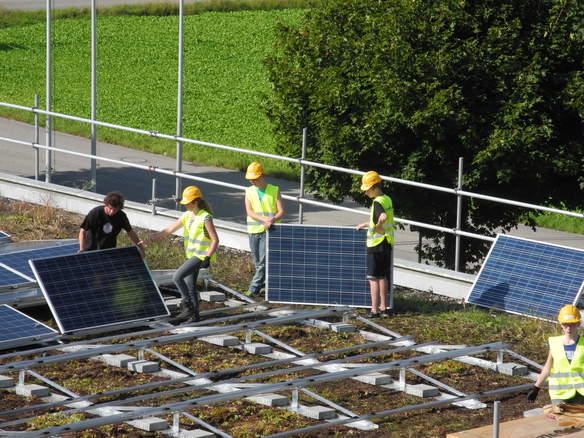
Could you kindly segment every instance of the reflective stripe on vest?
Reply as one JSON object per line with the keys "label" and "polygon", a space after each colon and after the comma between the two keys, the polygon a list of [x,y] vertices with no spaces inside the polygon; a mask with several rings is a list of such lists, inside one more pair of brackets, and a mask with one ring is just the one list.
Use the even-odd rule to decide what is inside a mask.
{"label": "reflective stripe on vest", "polygon": [[572,398],[577,392],[584,396],[584,338],[580,335],[574,354],[573,360],[570,363],[566,357],[563,342],[563,336],[549,337],[550,350],[553,358],[551,371],[548,379],[549,391],[551,400],[557,402]]}
{"label": "reflective stripe on vest", "polygon": [[[249,186],[246,190],[246,196],[249,200],[251,205],[251,209],[258,215],[266,217],[274,217],[277,213],[277,202],[279,187],[269,184],[266,187],[262,200],[260,201],[257,187],[253,186]],[[247,216],[247,232],[250,234],[257,234],[265,231],[261,221],[256,221],[253,217]]]}
{"label": "reflective stripe on vest", "polygon": [[191,212],[187,212],[181,216],[181,221],[183,225],[183,231],[185,254],[187,258],[197,257],[201,260],[205,258],[209,249],[211,243],[211,239],[205,235],[205,218],[211,214],[204,210],[200,210],[196,215]]}
{"label": "reflective stripe on vest", "polygon": [[[389,244],[394,244],[394,225],[392,201],[387,195],[380,195],[374,199],[371,209],[369,225],[367,231],[367,247],[373,247],[379,245],[386,238]],[[385,234],[380,234],[375,231],[375,223],[373,222],[374,210],[374,202],[378,202],[383,208],[388,218],[381,224]]]}

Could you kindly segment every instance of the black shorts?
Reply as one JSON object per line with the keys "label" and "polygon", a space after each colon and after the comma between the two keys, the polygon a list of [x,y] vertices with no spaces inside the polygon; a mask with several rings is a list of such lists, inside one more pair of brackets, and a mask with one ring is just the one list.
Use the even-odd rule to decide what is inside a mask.
{"label": "black shorts", "polygon": [[391,264],[392,246],[385,241],[379,246],[383,246],[383,249],[377,248],[373,251],[368,251],[367,256],[367,279],[385,278],[384,277],[391,281]]}

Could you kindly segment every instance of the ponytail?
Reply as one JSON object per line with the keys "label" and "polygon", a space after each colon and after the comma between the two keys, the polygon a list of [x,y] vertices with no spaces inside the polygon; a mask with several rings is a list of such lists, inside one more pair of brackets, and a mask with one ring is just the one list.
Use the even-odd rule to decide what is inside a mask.
{"label": "ponytail", "polygon": [[202,198],[198,198],[193,202],[195,202],[199,210],[205,210],[212,215],[212,209],[210,203],[203,198],[201,197]]}

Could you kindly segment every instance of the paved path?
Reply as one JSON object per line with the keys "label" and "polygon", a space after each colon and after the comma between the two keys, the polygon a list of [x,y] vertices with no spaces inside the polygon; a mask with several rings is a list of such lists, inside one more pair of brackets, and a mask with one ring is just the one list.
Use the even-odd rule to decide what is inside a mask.
{"label": "paved path", "polygon": [[[0,8],[23,10],[37,10],[46,8],[46,0],[0,0]],[[148,3],[170,3],[179,4],[179,0],[96,0],[96,5],[98,8],[103,7],[109,7],[119,5],[141,4]],[[77,7],[91,7],[91,0],[53,0],[53,9],[63,9]],[[185,4],[197,2],[201,0],[185,0]]]}
{"label": "paved path", "polygon": [[[173,197],[175,189],[175,180],[171,176],[157,174],[123,165],[98,162],[97,179],[97,193],[106,193],[113,190],[121,190],[129,200],[144,203],[151,198],[153,177],[157,178],[157,198]],[[244,223],[243,191],[201,182],[194,182],[211,202],[217,218],[228,221]],[[90,159],[55,152],[52,182],[72,187],[88,188]],[[34,178],[34,152],[32,148],[0,140],[0,172]],[[97,142],[98,155],[104,155],[117,160],[172,170],[175,165],[175,158],[148,153],[106,143]],[[335,211],[322,207],[305,206],[305,223],[323,225],[342,225],[351,226],[364,220],[366,216],[356,213]],[[584,236],[544,229],[534,232],[528,227],[521,226],[510,234],[536,240],[584,249]],[[247,185],[242,172],[188,163],[184,163],[183,172],[193,175],[243,186]],[[0,136],[29,141],[34,140],[34,127],[28,124],[0,118]],[[417,262],[417,256],[413,249],[418,240],[418,234],[404,229],[396,234],[396,256]],[[56,132],[54,145],[59,148],[90,153],[90,141],[85,138]],[[285,195],[296,196],[300,187],[295,181],[269,179],[280,187]],[[285,200],[286,222],[298,223],[298,207],[296,202]],[[40,152],[41,173],[44,168],[45,154]],[[353,203],[344,203],[348,207],[363,210],[363,208]],[[44,133],[41,129],[40,138],[44,143]],[[164,206],[171,207],[173,203],[169,202]],[[192,144],[184,147],[197,147]]]}

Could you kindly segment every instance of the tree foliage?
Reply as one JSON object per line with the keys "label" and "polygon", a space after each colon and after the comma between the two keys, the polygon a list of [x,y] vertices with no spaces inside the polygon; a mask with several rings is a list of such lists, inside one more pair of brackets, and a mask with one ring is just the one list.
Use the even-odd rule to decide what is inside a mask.
{"label": "tree foliage", "polygon": [[[280,153],[300,157],[300,133],[305,126],[308,130],[307,159],[365,171],[373,169],[390,176],[449,187],[456,187],[458,157],[465,159],[464,189],[485,194],[535,203],[583,207],[584,197],[584,2],[575,0],[329,0],[323,8],[309,10],[301,27],[281,27],[274,53],[266,62],[274,89],[265,106],[275,130]],[[390,190],[398,216],[449,227],[455,227],[456,197],[394,184]],[[526,213],[518,208],[473,199],[465,204],[464,230],[485,234],[515,226]],[[353,176],[312,168],[306,173],[309,187],[324,198],[338,202],[346,196],[365,202]],[[432,231],[422,231],[438,244],[423,248],[427,257],[444,259],[449,244]],[[475,239],[464,242],[465,261],[476,261],[484,249]]]}

